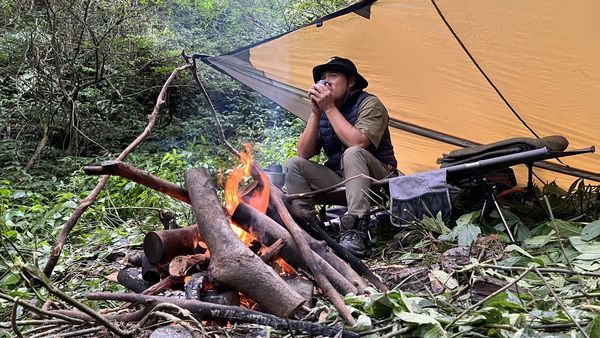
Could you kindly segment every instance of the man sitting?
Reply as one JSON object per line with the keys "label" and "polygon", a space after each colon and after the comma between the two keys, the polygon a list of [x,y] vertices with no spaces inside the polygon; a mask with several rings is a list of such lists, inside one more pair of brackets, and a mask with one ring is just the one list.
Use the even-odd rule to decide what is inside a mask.
{"label": "man sitting", "polygon": [[[313,81],[326,80],[325,84],[319,83],[312,85],[308,92],[311,104],[311,113],[306,126],[297,143],[298,156],[289,160],[286,164],[287,173],[285,183],[288,193],[292,194],[322,189],[331,186],[351,177],[361,174],[377,179],[381,179],[396,171],[397,166],[388,126],[388,114],[386,108],[377,97],[362,90],[368,86],[367,80],[359,74],[353,62],[345,58],[333,57],[326,63],[313,68]],[[368,248],[368,228],[370,216],[370,202],[368,196],[370,180],[366,178],[355,178],[346,183],[346,197],[348,204],[348,212],[340,218],[340,244],[356,256],[362,257]],[[305,217],[316,218],[313,202],[307,200],[295,200],[291,202],[303,211]],[[322,148],[328,158],[324,166],[308,160],[319,153]]]}

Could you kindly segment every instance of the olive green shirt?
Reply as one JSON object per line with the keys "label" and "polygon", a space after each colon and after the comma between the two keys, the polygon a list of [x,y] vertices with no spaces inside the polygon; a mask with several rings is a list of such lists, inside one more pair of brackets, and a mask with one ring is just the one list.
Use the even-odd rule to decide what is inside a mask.
{"label": "olive green shirt", "polygon": [[388,126],[388,122],[389,118],[388,113],[382,102],[375,96],[372,95],[365,98],[358,107],[357,120],[354,126],[367,136],[371,143],[377,148]]}

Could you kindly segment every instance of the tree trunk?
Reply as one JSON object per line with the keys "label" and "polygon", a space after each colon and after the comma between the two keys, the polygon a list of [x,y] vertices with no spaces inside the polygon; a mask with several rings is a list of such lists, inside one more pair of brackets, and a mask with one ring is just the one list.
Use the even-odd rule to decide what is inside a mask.
{"label": "tree trunk", "polygon": [[45,125],[44,127],[42,139],[39,142],[34,153],[27,164],[24,169],[26,171],[30,170],[31,168],[39,158],[42,152],[45,148],[48,143],[49,139],[48,130],[48,125]]}

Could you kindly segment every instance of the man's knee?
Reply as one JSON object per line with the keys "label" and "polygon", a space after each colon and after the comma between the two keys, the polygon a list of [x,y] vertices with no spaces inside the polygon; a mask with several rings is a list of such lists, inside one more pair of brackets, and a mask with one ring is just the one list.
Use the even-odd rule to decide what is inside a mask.
{"label": "man's knee", "polygon": [[289,173],[297,173],[301,171],[301,167],[306,164],[309,160],[297,156],[290,159],[285,163],[284,168],[284,172]]}
{"label": "man's knee", "polygon": [[367,155],[370,154],[369,151],[363,148],[356,146],[352,146],[344,151],[342,158],[342,161],[345,162],[350,163],[359,160],[365,160]]}

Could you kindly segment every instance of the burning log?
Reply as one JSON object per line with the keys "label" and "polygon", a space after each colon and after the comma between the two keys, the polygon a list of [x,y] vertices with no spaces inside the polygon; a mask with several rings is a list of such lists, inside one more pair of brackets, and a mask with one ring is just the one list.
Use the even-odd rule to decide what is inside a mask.
{"label": "burning log", "polygon": [[208,271],[216,280],[235,288],[254,300],[267,311],[281,317],[289,318],[295,314],[306,301],[286,283],[271,268],[264,264],[262,260],[241,243],[236,234],[232,231],[227,218],[216,195],[216,188],[208,170],[204,169],[191,169],[186,174],[186,183],[199,230],[202,237],[207,245],[211,255]]}
{"label": "burning log", "polygon": [[168,262],[176,256],[191,254],[197,248],[200,241],[202,240],[196,226],[188,226],[188,227],[177,229],[161,231],[154,231],[146,234],[143,245],[145,254],[149,262],[155,264]]}
{"label": "burning log", "polygon": [[[308,271],[308,268],[301,256],[297,246],[288,231],[272,219],[253,208],[246,203],[240,202],[232,216],[232,220],[250,233],[262,243],[266,245],[271,245],[279,239],[285,239],[285,244],[280,251],[280,257],[295,268],[303,268]],[[347,276],[353,277],[352,272],[345,276],[342,272],[352,269],[347,269],[337,270],[320,256],[313,252],[313,256],[324,272],[327,277],[341,293],[345,294],[350,293],[359,293],[357,286],[353,283],[356,279],[349,280]],[[361,279],[358,275],[354,274],[357,279]]]}

